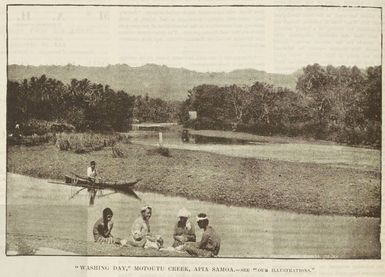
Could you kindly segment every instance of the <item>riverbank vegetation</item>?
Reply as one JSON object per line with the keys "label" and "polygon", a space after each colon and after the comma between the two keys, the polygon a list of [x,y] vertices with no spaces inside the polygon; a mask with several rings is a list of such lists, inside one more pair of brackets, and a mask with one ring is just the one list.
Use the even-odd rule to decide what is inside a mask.
{"label": "riverbank vegetation", "polygon": [[[143,95],[136,96],[122,90],[115,91],[110,86],[90,82],[88,79],[77,80],[73,78],[70,83],[66,84],[59,80],[48,78],[44,75],[21,81],[8,81],[7,90],[7,133],[21,132],[25,137],[46,132],[67,131],[94,131],[98,132],[127,131],[133,122],[175,122],[179,120],[184,126],[196,129],[229,130],[267,136],[278,135],[327,140],[349,145],[373,147],[379,149],[381,145],[381,66],[376,66],[361,70],[355,66],[351,67],[342,66],[338,67],[328,66],[324,67],[315,64],[304,67],[297,80],[296,89],[277,87],[261,82],[256,82],[250,86],[235,84],[222,87],[210,84],[202,84],[193,88],[188,92],[186,100],[182,103],[175,101],[168,101]],[[189,111],[196,111],[198,116],[195,120],[189,118]],[[15,131],[16,123],[20,128]]]}
{"label": "riverbank vegetation", "polygon": [[[381,147],[381,66],[369,67],[364,71],[357,68],[343,66],[337,67],[329,66],[325,67],[316,64],[303,67],[303,74],[298,77],[296,91],[287,88],[275,87],[266,83],[256,82],[251,87],[235,85],[221,87],[214,85],[203,84],[190,90],[188,97],[181,107],[180,120],[187,127],[198,129],[227,130],[233,130],[252,133],[260,135],[274,135],[297,136],[334,141],[350,145],[365,145],[377,148]],[[189,111],[196,111],[199,116],[195,119],[189,119]]]}
{"label": "riverbank vegetation", "polygon": [[15,125],[19,124],[20,132],[24,135],[33,135],[28,133],[36,133],[56,131],[51,125],[60,125],[63,131],[122,131],[128,131],[134,118],[139,121],[164,122],[175,121],[178,110],[178,102],[168,101],[156,98],[136,96],[122,90],[116,91],[108,86],[90,82],[86,79],[79,80],[73,79],[69,84],[65,84],[58,80],[43,76],[33,77],[29,80],[25,79],[21,82],[13,81],[8,81],[7,88],[7,131],[13,134]]}

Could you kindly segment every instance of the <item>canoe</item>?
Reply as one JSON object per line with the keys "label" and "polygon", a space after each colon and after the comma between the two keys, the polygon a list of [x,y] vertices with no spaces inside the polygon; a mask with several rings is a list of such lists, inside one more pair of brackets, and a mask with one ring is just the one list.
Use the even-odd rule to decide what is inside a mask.
{"label": "canoe", "polygon": [[88,178],[72,173],[72,176],[68,175],[65,175],[65,184],[73,186],[82,187],[90,189],[98,190],[102,190],[106,189],[122,193],[135,198],[140,199],[133,190],[134,185],[142,179],[130,181],[113,181],[97,180],[94,182]]}
{"label": "canoe", "polygon": [[83,186],[102,189],[117,189],[132,188],[137,183],[142,179],[131,180],[129,181],[112,181],[100,179],[101,180],[97,179],[96,181],[92,181],[90,178],[78,175],[74,173],[73,172],[71,177],[71,175],[65,175],[65,183],[67,184],[71,184],[77,186]]}

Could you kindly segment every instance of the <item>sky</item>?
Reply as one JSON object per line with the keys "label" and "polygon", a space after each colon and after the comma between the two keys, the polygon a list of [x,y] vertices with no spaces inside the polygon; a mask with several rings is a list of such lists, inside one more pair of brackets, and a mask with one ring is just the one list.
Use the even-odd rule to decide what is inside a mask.
{"label": "sky", "polygon": [[105,66],[111,64],[126,64],[130,66],[140,66],[150,63],[205,72],[223,71],[227,72],[237,69],[253,68],[273,73],[291,73],[309,64],[357,66],[361,68],[381,64],[381,10],[368,8],[261,7],[118,7],[8,6],[8,64],[35,65],[64,65]]}

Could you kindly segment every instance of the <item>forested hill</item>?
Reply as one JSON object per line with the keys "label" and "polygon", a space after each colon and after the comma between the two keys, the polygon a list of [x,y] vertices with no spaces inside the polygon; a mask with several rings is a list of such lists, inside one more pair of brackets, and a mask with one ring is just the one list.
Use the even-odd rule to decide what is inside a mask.
{"label": "forested hill", "polygon": [[182,68],[174,68],[152,64],[148,64],[140,67],[131,67],[127,65],[112,65],[104,67],[92,67],[68,65],[64,66],[33,66],[9,65],[8,70],[8,79],[14,81],[20,81],[34,77],[39,77],[44,74],[49,78],[53,78],[61,81],[65,83],[69,83],[71,79],[81,79],[86,78],[92,82],[108,85],[115,90],[123,90],[131,94],[138,95],[143,95],[147,94],[151,97],[167,100],[185,100],[187,96],[187,92],[195,86],[203,84],[210,84],[222,86],[235,84],[240,85],[252,85],[257,81],[271,84],[277,86],[295,89],[297,78],[300,73],[298,72],[289,75],[279,74],[272,74],[252,69],[248,69],[236,70],[228,73],[222,72],[207,72],[205,73],[193,71]]}

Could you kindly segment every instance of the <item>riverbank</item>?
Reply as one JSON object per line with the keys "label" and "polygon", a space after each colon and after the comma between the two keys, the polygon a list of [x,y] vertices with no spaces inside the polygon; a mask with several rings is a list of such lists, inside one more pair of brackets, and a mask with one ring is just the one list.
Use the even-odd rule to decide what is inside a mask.
{"label": "riverbank", "polygon": [[291,211],[299,213],[345,215],[375,217],[380,217],[380,172],[360,170],[352,168],[340,168],[321,164],[263,160],[232,157],[205,152],[174,149],[170,150],[171,157],[165,157],[152,152],[153,147],[133,144],[122,144],[121,146],[126,158],[113,158],[112,150],[108,147],[101,150],[84,154],[77,154],[66,151],[59,151],[54,145],[45,145],[32,147],[12,146],[8,148],[8,158],[7,171],[35,177],[54,179],[63,179],[66,173],[75,172],[84,175],[86,168],[91,160],[96,160],[99,172],[102,177],[115,180],[136,178],[144,178],[135,188],[139,191],[149,191],[173,196],[177,195],[192,199],[196,199],[229,205]]}
{"label": "riverbank", "polygon": [[127,197],[121,194],[113,194],[106,197],[97,197],[94,206],[88,207],[88,191],[82,191],[74,198],[69,200],[75,189],[65,185],[50,184],[47,180],[7,173],[7,249],[10,255],[20,254],[53,255],[72,253],[85,255],[142,256],[179,256],[183,253],[158,251],[129,247],[95,244],[92,232],[95,221],[99,219],[104,208],[108,207],[112,209],[114,222],[113,235],[119,238],[129,238],[132,225],[139,215],[140,208],[146,203],[153,207],[153,213],[150,222],[152,232],[162,236],[165,248],[172,245],[174,228],[177,218],[177,211],[183,207],[190,211],[192,216],[191,224],[195,225],[196,238],[200,240],[202,233],[194,219],[197,214],[204,212],[208,214],[210,223],[221,238],[221,246],[219,257],[287,258],[371,258],[378,259],[380,255],[380,218],[326,215],[322,216],[264,209],[229,206],[196,200],[191,200],[181,197],[173,197],[152,193],[137,192],[142,201]]}
{"label": "riverbank", "polygon": [[75,256],[73,255],[90,256],[120,256],[149,257],[187,257],[187,254],[167,251],[159,251],[151,249],[146,249],[129,246],[122,247],[117,245],[101,244],[90,241],[86,241],[73,239],[68,239],[57,237],[44,236],[21,234],[7,234],[7,252],[10,255],[59,255],[61,256],[66,255]]}

